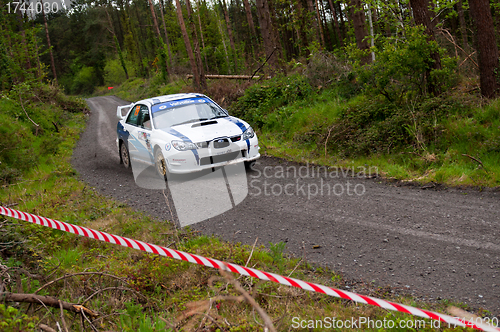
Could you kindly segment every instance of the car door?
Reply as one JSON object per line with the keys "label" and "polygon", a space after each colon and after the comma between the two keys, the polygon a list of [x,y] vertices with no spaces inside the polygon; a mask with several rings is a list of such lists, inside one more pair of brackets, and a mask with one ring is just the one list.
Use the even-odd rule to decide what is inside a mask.
{"label": "car door", "polygon": [[128,146],[130,157],[132,163],[136,162],[149,164],[153,164],[152,149],[150,140],[151,132],[151,125],[149,109],[146,105],[136,104],[130,112],[125,122],[124,128],[129,132]]}

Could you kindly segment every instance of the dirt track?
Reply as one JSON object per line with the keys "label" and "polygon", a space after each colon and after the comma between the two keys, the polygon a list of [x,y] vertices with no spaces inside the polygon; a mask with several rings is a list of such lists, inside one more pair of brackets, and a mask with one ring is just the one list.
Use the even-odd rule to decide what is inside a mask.
{"label": "dirt track", "polygon": [[[260,244],[287,242],[287,252],[299,256],[305,255],[308,261],[328,266],[351,280],[382,286],[388,285],[402,289],[419,297],[431,300],[446,298],[466,303],[477,309],[482,307],[500,316],[500,192],[450,189],[422,189],[418,187],[379,183],[378,179],[363,179],[344,175],[339,170],[339,177],[332,178],[331,173],[312,174],[301,165],[263,156],[254,171],[248,173],[249,195],[241,204],[219,216],[197,224],[193,227],[207,234],[214,234],[226,240],[252,244],[258,236]],[[136,186],[131,172],[120,165],[116,143],[116,106],[127,104],[116,97],[97,97],[87,100],[92,112],[87,127],[74,151],[73,164],[83,179],[100,192],[151,214],[160,219],[171,219],[162,191],[142,189]],[[292,167],[303,172],[294,175]],[[308,198],[317,187],[317,194]],[[279,191],[288,188],[287,194]],[[288,168],[289,173],[279,173]]]}

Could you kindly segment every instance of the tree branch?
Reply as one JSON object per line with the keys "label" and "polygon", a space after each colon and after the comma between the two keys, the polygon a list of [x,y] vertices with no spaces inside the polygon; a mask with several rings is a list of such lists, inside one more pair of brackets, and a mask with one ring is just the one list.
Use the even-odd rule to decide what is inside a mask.
{"label": "tree branch", "polygon": [[77,313],[85,312],[92,316],[98,316],[98,314],[80,305],[70,303],[61,301],[55,297],[45,296],[33,294],[15,293],[10,293],[7,292],[0,294],[0,298],[3,298],[4,301],[11,302],[15,302],[36,303],[34,304],[42,303],[47,306],[53,307],[58,309],[62,307],[65,310]]}

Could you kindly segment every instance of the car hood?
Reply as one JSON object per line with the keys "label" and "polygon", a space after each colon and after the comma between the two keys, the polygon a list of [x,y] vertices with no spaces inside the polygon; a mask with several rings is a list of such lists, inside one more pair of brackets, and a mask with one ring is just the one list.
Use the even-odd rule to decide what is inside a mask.
{"label": "car hood", "polygon": [[178,138],[186,141],[197,142],[210,141],[216,138],[225,137],[231,137],[241,135],[249,126],[246,122],[234,117],[226,117],[222,118],[218,118],[213,120],[174,126],[169,128],[161,129],[163,131]]}

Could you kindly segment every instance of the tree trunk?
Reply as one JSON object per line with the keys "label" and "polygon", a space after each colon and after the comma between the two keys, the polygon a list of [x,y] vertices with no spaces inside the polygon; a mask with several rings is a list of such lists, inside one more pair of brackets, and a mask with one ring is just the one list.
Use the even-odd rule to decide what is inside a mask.
{"label": "tree trunk", "polygon": [[371,53],[372,61],[375,61],[375,52],[373,51],[374,43],[374,35],[373,20],[372,11],[370,6],[368,3],[368,16],[369,20],[370,36],[370,41],[371,41],[370,45],[372,49]]}
{"label": "tree trunk", "polygon": [[223,0],[220,4],[223,9],[226,25],[230,42],[230,45],[232,50],[234,63],[234,69],[236,73],[237,71],[237,65],[236,50],[233,36],[233,32],[229,18],[229,16],[225,0]]}
{"label": "tree trunk", "polygon": [[163,26],[165,38],[165,40],[167,47],[169,60],[169,64],[170,68],[173,68],[172,61],[172,55],[171,51],[170,44],[166,28],[165,18],[164,17],[164,4],[163,0],[161,0],[160,6],[162,22],[163,22]]}
{"label": "tree trunk", "polygon": [[[206,50],[205,49],[205,45],[204,38],[201,21],[201,5],[199,1],[197,2],[198,14],[198,20],[200,32],[200,35],[202,43],[202,51]],[[204,53],[204,57],[205,61],[206,71],[209,72],[207,57],[205,51]]]}
{"label": "tree trunk", "polygon": [[259,21],[260,26],[264,44],[265,55],[272,72],[274,72],[278,67],[279,60],[281,55],[281,45],[276,35],[276,32],[271,19],[271,15],[270,6],[268,0],[256,0],[256,4]]}
{"label": "tree trunk", "polygon": [[495,37],[494,28],[490,5],[488,0],[469,0],[470,12],[472,16],[474,23],[476,39],[476,47],[478,54],[480,77],[481,94],[487,98],[493,98],[499,94],[500,85],[498,81],[499,59],[499,55]]}
{"label": "tree trunk", "polygon": [[462,0],[457,1],[457,11],[459,19],[460,31],[462,39],[462,47],[468,54],[467,30],[464,12],[463,7]]}
{"label": "tree trunk", "polygon": [[317,18],[314,18],[314,14],[315,10],[313,0],[307,0],[308,13],[308,17],[312,25],[312,28],[314,32],[315,40],[319,43],[321,43],[321,39],[319,31],[318,23]]}
{"label": "tree trunk", "polygon": [[186,0],[188,19],[191,25],[193,42],[195,50],[195,56],[196,64],[198,68],[199,78],[200,84],[202,89],[206,91],[207,87],[204,70],[199,46],[199,42],[196,28],[193,17],[193,13],[191,5],[190,0]]}
{"label": "tree trunk", "polygon": [[336,12],[335,8],[332,2],[332,0],[328,0],[329,2],[330,7],[332,11],[332,18],[334,25],[334,29],[336,33],[338,41],[339,41],[339,46],[341,46],[343,45],[343,41],[340,30]]}
{"label": "tree trunk", "polygon": [[23,45],[26,53],[26,69],[30,70],[31,68],[31,63],[28,45],[27,46],[25,30],[23,24],[23,18],[20,10],[17,12],[17,16],[19,31],[21,32],[22,40]]}
{"label": "tree trunk", "polygon": [[153,23],[157,37],[158,42],[161,49],[159,50],[160,54],[162,71],[162,75],[164,80],[167,80],[167,74],[169,77],[170,73],[170,72],[165,54],[165,49],[163,44],[163,40],[160,32],[159,27],[153,5],[152,0],[148,0],[151,13],[153,19]]}
{"label": "tree trunk", "polygon": [[346,35],[345,27],[344,14],[342,10],[342,8],[339,2],[335,1],[334,4],[335,7],[336,5],[336,11],[338,15],[340,22],[340,30],[342,39],[344,40]]}
{"label": "tree trunk", "polygon": [[[366,20],[363,7],[361,0],[350,0],[349,5],[349,9],[354,28],[355,36],[357,47],[361,50],[368,50],[369,46],[366,40],[367,33],[366,31],[365,24]],[[369,55],[363,59],[363,63],[369,63],[371,59]]]}
{"label": "tree trunk", "polygon": [[328,23],[326,18],[325,9],[324,5],[323,0],[317,0],[318,5],[319,3],[320,9],[321,23],[324,35],[324,43],[325,41],[324,47],[331,50],[333,46],[333,41],[332,43],[330,31],[328,27]]}
{"label": "tree trunk", "polygon": [[[302,4],[302,0],[295,0],[297,1],[291,3],[294,7],[294,12],[296,16],[299,23],[299,28],[298,26],[297,32],[299,39],[301,43],[301,49],[304,49],[306,52],[306,56],[310,55],[309,54],[308,46],[309,46],[306,30],[306,25],[308,21],[308,17],[304,15],[304,8]],[[302,54],[302,52],[299,53]]]}
{"label": "tree trunk", "polygon": [[[46,35],[48,46],[51,62],[52,74],[53,72],[54,81],[57,85],[58,84],[57,79],[57,75],[56,71],[54,58],[51,45],[47,22],[44,9],[43,11],[42,9],[42,13]],[[40,0],[43,10],[43,0]]]}
{"label": "tree trunk", "polygon": [[113,39],[115,43],[115,49],[117,52],[123,70],[124,70],[126,77],[127,81],[129,78],[128,72],[119,43],[114,30],[112,21],[107,9],[106,7],[105,10],[107,16],[109,27],[110,25],[109,31],[111,32]]}
{"label": "tree trunk", "polygon": [[251,35],[251,40],[257,40],[257,35],[254,24],[251,11],[251,8],[248,0],[243,0],[244,5],[247,19],[248,24],[250,29]]}
{"label": "tree trunk", "polygon": [[[428,40],[435,40],[434,35],[433,29],[433,25],[430,18],[428,8],[428,0],[410,0],[410,4],[413,11],[413,14],[416,25],[423,25],[426,29],[425,31],[428,36]],[[427,85],[428,89],[432,94],[436,95],[440,93],[439,89],[434,84],[430,79],[430,69],[426,72]],[[441,69],[440,57],[438,52],[431,53],[431,58],[433,61],[432,69]]]}
{"label": "tree trunk", "polygon": [[230,64],[227,49],[226,45],[225,36],[222,29],[219,16],[218,15],[217,11],[214,11],[216,18],[218,28],[221,36],[221,40],[223,45],[224,50],[226,59],[226,64],[229,71],[230,71]]}
{"label": "tree trunk", "polygon": [[321,45],[323,48],[325,45],[325,41],[323,28],[320,15],[319,8],[318,0],[315,0],[315,6],[317,21],[318,24],[320,37]]}
{"label": "tree trunk", "polygon": [[179,0],[176,0],[176,10],[179,22],[187,53],[189,58],[193,73],[194,79],[194,83],[196,88],[200,88],[200,78],[194,55],[192,50],[191,45],[182,14],[182,10],[181,5]]}

